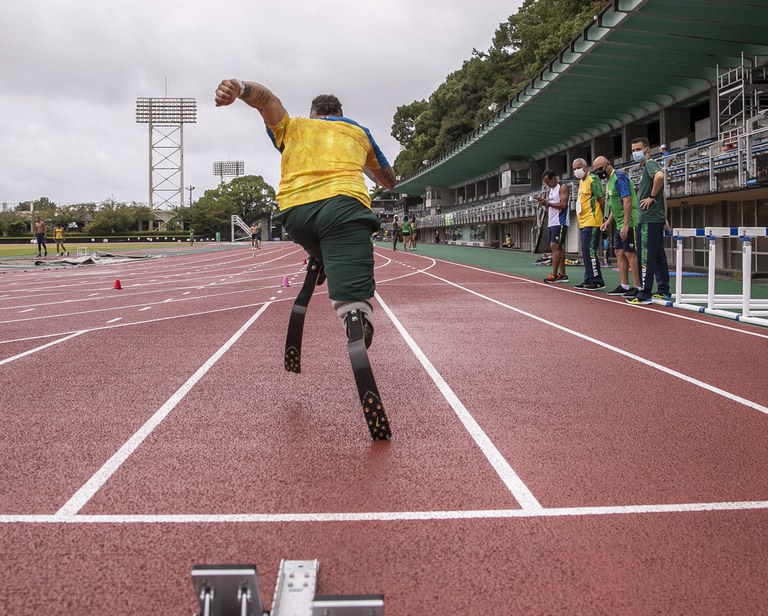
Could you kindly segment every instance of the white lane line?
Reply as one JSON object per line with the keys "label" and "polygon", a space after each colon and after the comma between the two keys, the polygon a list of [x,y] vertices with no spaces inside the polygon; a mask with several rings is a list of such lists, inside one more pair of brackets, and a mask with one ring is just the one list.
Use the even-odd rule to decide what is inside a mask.
{"label": "white lane line", "polygon": [[[577,291],[571,287],[563,285],[552,285],[536,279],[525,278],[520,276],[455,262],[438,259],[440,263],[464,268],[511,279],[526,283],[542,286],[561,292],[571,293],[594,300],[623,305],[629,308],[647,310],[656,315],[679,319],[694,322],[700,325],[716,328],[756,337],[768,339],[768,334],[747,329],[741,329],[724,324],[708,321],[671,311],[654,309],[649,306],[635,306],[617,301],[600,293],[589,293]],[[412,255],[426,259],[430,258],[422,255]]]}
{"label": "white lane line", "polygon": [[104,484],[164,419],[181,401],[192,388],[266,310],[270,303],[265,303],[238,331],[197,370],[163,405],[74,495],[60,509],[56,515],[61,516],[76,515]]}
{"label": "white lane line", "polygon": [[768,407],[737,395],[653,361],[624,350],[602,341],[563,326],[528,312],[514,307],[426,271],[425,275],[429,276],[507,309],[574,336],[621,355],[691,384],[768,415]]}
{"label": "white lane line", "polygon": [[26,313],[36,310],[33,308],[28,308],[30,309],[21,310],[17,313],[19,314]]}
{"label": "white lane line", "polygon": [[4,365],[11,362],[24,357],[66,341],[80,335],[86,333],[86,330],[75,332],[62,338],[48,343],[35,348],[5,359],[0,361],[0,366]]}
{"label": "white lane line", "polygon": [[542,506],[472,416],[463,404],[380,296],[377,292],[375,296],[406,342],[447,401],[503,482],[523,509],[527,511],[540,511]]}
{"label": "white lane line", "polygon": [[768,509],[768,501],[742,501],[732,502],[657,504],[618,506],[597,506],[530,509],[451,510],[426,511],[283,513],[266,514],[250,513],[216,514],[149,514],[145,515],[117,514],[88,515],[76,514],[59,515],[41,514],[14,514],[0,515],[0,524],[28,524],[51,523],[82,524],[148,524],[269,523],[338,522],[421,521],[491,519],[579,517],[622,515],[644,515],[678,513],[696,513],[759,510]]}
{"label": "white lane line", "polygon": [[118,317],[107,321],[105,322],[109,324],[117,322],[123,319],[121,318],[123,317]]}
{"label": "white lane line", "polygon": [[150,309],[151,307],[152,306],[147,306],[145,307],[140,309],[139,311],[145,311]]}

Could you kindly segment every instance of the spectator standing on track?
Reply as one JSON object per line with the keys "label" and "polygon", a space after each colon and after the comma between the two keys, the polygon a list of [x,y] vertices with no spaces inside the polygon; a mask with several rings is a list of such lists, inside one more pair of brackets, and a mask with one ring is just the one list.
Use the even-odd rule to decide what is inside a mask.
{"label": "spectator standing on track", "polygon": [[412,215],[411,220],[411,250],[416,252],[417,246],[417,234],[416,217]]}
{"label": "spectator standing on track", "polygon": [[[669,227],[667,220],[665,197],[663,192],[664,180],[664,173],[656,162],[651,158],[649,140],[643,136],[632,140],[631,144],[633,160],[642,165],[642,175],[637,193],[638,199],[638,223],[636,235],[641,286],[637,295],[631,298],[627,298],[627,302],[635,304],[650,304],[654,298],[671,301],[668,264],[664,244],[664,230]],[[655,276],[658,282],[657,294],[652,293]]]}
{"label": "spectator standing on track", "polygon": [[[627,173],[613,168],[608,159],[599,155],[593,162],[593,168],[599,177],[604,175],[608,180],[606,187],[607,207],[609,214],[601,229],[609,231],[612,223],[615,223],[613,242],[621,284],[607,294],[612,295],[622,295],[627,298],[637,296],[640,279],[635,242],[635,229],[637,224],[638,204],[635,189]],[[631,269],[634,280],[634,287],[629,284],[629,273]]]}
{"label": "spectator standing on track", "polygon": [[398,241],[402,241],[401,227],[398,220],[398,216],[394,216],[392,226],[392,234],[393,250],[397,250],[397,245]]}
{"label": "spectator standing on track", "polygon": [[411,236],[411,224],[407,215],[403,217],[403,220],[401,229],[402,231],[402,238],[404,249],[406,251],[410,250]]}
{"label": "spectator standing on track", "polygon": [[194,229],[192,228],[190,228],[189,234],[188,238],[189,246],[193,246],[194,244]]}
{"label": "spectator standing on track", "polygon": [[54,232],[54,239],[56,244],[57,256],[65,256],[69,256],[69,254],[66,250],[64,243],[64,230],[63,225],[60,223],[55,226]]}
{"label": "spectator standing on track", "polygon": [[373,332],[373,310],[370,302],[375,290],[372,233],[380,228],[379,220],[370,210],[370,197],[363,174],[385,188],[392,189],[396,181],[395,173],[367,129],[343,116],[341,103],[334,95],[320,95],[312,101],[309,118],[291,117],[276,95],[259,83],[225,79],[218,85],[215,95],[216,106],[229,106],[239,98],[261,114],[274,145],[281,153],[281,176],[277,199],[280,211],[277,217],[292,239],[323,265],[333,307],[350,332],[348,317],[352,311],[362,312],[366,343],[369,347]]}
{"label": "spectator standing on track", "polygon": [[565,249],[569,220],[569,203],[570,189],[568,185],[560,182],[557,174],[552,169],[546,169],[542,176],[543,185],[548,189],[547,196],[542,195],[537,197],[539,205],[548,208],[548,223],[549,239],[552,256],[552,273],[544,281],[548,283],[561,283],[569,281],[565,269]]}
{"label": "spectator standing on track", "polygon": [[601,227],[603,219],[604,194],[601,181],[595,173],[590,173],[587,161],[582,158],[578,158],[573,161],[572,166],[575,176],[579,181],[576,209],[579,228],[581,252],[585,269],[583,282],[574,287],[586,290],[597,290],[606,288],[600,267],[599,251],[601,236]]}
{"label": "spectator standing on track", "polygon": [[[34,222],[34,227],[36,236],[37,246],[38,253],[36,257],[47,256],[46,234],[47,232],[45,223],[39,218]],[[42,250],[44,250],[44,254],[40,254]]]}

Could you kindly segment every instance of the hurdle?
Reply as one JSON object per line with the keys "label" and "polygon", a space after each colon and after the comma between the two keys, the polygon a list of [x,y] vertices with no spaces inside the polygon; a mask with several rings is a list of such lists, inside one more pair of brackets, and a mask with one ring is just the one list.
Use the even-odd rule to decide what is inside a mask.
{"label": "hurdle", "polygon": [[[768,326],[768,319],[760,318],[768,315],[768,299],[755,299],[751,297],[752,241],[753,237],[767,237],[768,227],[707,227],[703,229],[697,228],[675,228],[672,233],[676,243],[675,276],[675,289],[672,302],[661,302],[665,305],[732,319],[757,325]],[[716,294],[716,270],[717,240],[722,238],[738,238],[742,245],[742,294]],[[708,256],[707,271],[708,281],[706,294],[683,293],[683,242],[686,237],[695,238],[705,238],[708,242]]]}

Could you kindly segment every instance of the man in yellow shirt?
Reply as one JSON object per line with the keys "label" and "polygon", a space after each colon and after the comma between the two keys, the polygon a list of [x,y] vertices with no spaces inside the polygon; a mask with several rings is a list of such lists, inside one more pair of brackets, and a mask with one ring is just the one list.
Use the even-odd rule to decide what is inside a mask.
{"label": "man in yellow shirt", "polygon": [[[346,327],[352,359],[357,330],[362,331],[366,349],[370,345],[373,333],[373,312],[371,301],[375,290],[372,233],[380,228],[379,219],[371,212],[369,194],[363,174],[385,188],[392,189],[396,180],[394,172],[367,129],[344,116],[340,101],[334,95],[320,95],[312,101],[309,118],[291,117],[277,96],[262,84],[226,78],[218,86],[215,95],[216,106],[230,105],[239,98],[261,114],[274,145],[281,153],[281,177],[277,198],[280,211],[276,218],[297,244],[301,245],[324,270],[333,307]],[[288,343],[286,349],[286,369],[299,372],[298,365],[289,367]],[[309,263],[308,277],[313,264]],[[296,351],[297,361],[301,351]]]}
{"label": "man in yellow shirt", "polygon": [[583,282],[574,287],[586,290],[597,290],[605,288],[605,284],[601,271],[598,253],[601,239],[601,227],[603,220],[604,193],[601,181],[595,173],[590,173],[588,164],[584,158],[578,158],[573,161],[572,166],[575,177],[579,179],[578,196],[576,205],[582,257],[584,261],[585,270]]}

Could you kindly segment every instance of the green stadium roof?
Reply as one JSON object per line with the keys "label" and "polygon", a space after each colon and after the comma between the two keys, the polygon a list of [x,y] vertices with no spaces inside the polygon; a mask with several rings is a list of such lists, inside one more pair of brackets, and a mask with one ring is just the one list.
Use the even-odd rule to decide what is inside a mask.
{"label": "green stadium roof", "polygon": [[492,118],[444,155],[425,165],[423,169],[399,183],[394,190],[405,194],[424,194],[427,185],[457,186],[488,174],[509,160],[537,160],[611,132],[626,124],[639,123],[650,115],[708,91],[716,82],[717,68],[733,68],[742,65],[742,57],[768,56],[768,2],[764,0],[614,0],[596,19]]}

